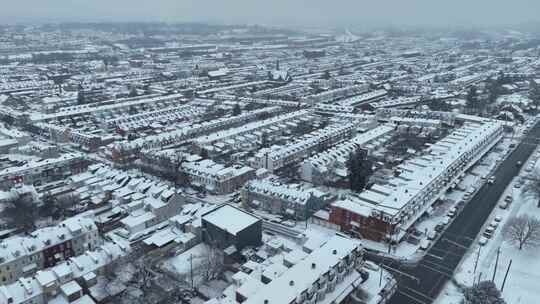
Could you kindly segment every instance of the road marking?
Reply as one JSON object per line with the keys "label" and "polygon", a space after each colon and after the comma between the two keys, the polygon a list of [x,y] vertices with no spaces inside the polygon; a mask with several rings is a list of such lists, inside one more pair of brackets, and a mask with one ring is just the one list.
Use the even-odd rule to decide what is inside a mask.
{"label": "road marking", "polygon": [[444,260],[444,257],[435,255],[433,254],[427,253],[426,256],[429,256],[439,260]]}
{"label": "road marking", "polygon": [[448,242],[449,243],[454,245],[463,249],[468,250],[468,247],[465,246],[456,242],[450,240],[446,238],[443,238],[443,240]]}

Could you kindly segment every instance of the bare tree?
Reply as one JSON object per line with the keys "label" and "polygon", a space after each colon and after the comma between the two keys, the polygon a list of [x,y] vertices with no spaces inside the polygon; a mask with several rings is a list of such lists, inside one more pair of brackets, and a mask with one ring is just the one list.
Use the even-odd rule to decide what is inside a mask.
{"label": "bare tree", "polygon": [[33,201],[19,197],[16,198],[16,199],[6,205],[6,206],[2,212],[2,217],[12,226],[16,226],[21,228],[27,231],[31,231],[36,228],[35,224],[39,217],[37,210]]}
{"label": "bare tree", "polygon": [[505,228],[504,232],[506,237],[508,241],[517,245],[520,251],[525,245],[532,246],[540,244],[540,220],[533,217],[526,215],[521,216],[510,219]]}
{"label": "bare tree", "polygon": [[493,282],[489,281],[483,281],[472,287],[465,289],[464,294],[465,298],[462,303],[479,304],[504,304],[506,303],[502,297],[501,292],[497,288]]}
{"label": "bare tree", "polygon": [[537,206],[540,207],[540,174],[536,173],[537,174],[530,175],[524,187],[524,192],[531,196],[533,196],[537,201]]}
{"label": "bare tree", "polygon": [[223,257],[223,253],[217,247],[211,246],[206,246],[204,253],[196,257],[200,259],[200,263],[194,267],[194,274],[200,276],[203,282],[207,282],[214,279],[218,278],[222,273],[224,266]]}

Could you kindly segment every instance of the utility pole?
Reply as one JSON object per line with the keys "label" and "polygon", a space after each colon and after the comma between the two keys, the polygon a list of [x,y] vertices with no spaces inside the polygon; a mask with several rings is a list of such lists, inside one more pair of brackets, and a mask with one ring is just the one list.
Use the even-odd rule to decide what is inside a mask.
{"label": "utility pole", "polygon": [[501,293],[503,292],[509,271],[512,263],[512,259],[511,259],[507,268],[507,270],[505,274],[501,288]]}
{"label": "utility pole", "polygon": [[494,268],[493,273],[492,280],[490,281],[494,282],[495,280],[495,278],[497,270],[498,264],[500,253],[500,246],[497,251],[497,254]]}
{"label": "utility pole", "polygon": [[477,286],[481,281],[481,279],[483,274],[481,271],[479,274]]}
{"label": "utility pole", "polygon": [[380,270],[380,275],[379,284],[379,288],[382,284],[383,269],[383,268],[381,265]]}
{"label": "utility pole", "polygon": [[479,259],[481,248],[482,247],[479,247],[477,256],[475,262],[473,273],[473,275],[475,274],[477,267],[477,266]]}
{"label": "utility pole", "polygon": [[194,286],[193,271],[193,254],[190,254],[190,275],[191,285],[191,289],[194,290]]}

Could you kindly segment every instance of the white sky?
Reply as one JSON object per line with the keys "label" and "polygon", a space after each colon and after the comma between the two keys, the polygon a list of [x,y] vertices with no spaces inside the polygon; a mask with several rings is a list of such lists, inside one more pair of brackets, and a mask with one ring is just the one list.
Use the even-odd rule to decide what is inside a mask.
{"label": "white sky", "polygon": [[476,25],[509,24],[540,20],[540,0],[2,0],[0,11],[0,23],[55,21],[172,21],[188,22],[192,21],[238,23],[253,23],[275,25],[384,25],[393,24],[422,25],[426,24],[445,25]]}

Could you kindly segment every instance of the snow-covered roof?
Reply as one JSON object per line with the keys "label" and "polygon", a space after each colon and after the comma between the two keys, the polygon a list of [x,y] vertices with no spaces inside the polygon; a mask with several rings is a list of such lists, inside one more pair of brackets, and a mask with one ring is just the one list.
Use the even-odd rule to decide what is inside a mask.
{"label": "snow-covered roof", "polygon": [[250,226],[260,221],[260,219],[242,210],[226,204],[206,214],[201,218],[205,221],[233,235],[235,235]]}
{"label": "snow-covered roof", "polygon": [[28,255],[34,254],[41,251],[74,238],[90,231],[97,231],[97,227],[92,219],[83,217],[74,217],[66,220],[55,226],[47,227],[39,229],[33,232],[28,236],[16,236],[5,239],[0,242],[0,266],[11,262],[15,260],[23,258]]}
{"label": "snow-covered roof", "polygon": [[444,179],[446,170],[465,154],[478,153],[477,148],[488,138],[495,140],[494,134],[502,130],[502,124],[497,121],[484,121],[484,123],[467,123],[447,136],[431,146],[426,154],[407,161],[399,166],[401,173],[398,177],[394,177],[385,185],[375,185],[370,189],[364,191],[350,198],[333,203],[333,206],[345,209],[363,215],[367,215],[370,207],[372,214],[380,212],[393,217],[409,212],[414,202],[423,200],[423,195],[432,193],[431,187],[436,180]]}
{"label": "snow-covered roof", "polygon": [[290,303],[294,301],[303,291],[311,289],[314,283],[332,268],[355,250],[361,250],[361,245],[359,241],[335,235],[321,246],[280,276],[274,279],[269,283],[260,287],[258,291],[248,298],[244,303],[247,304],[259,304],[264,303],[273,304]]}

